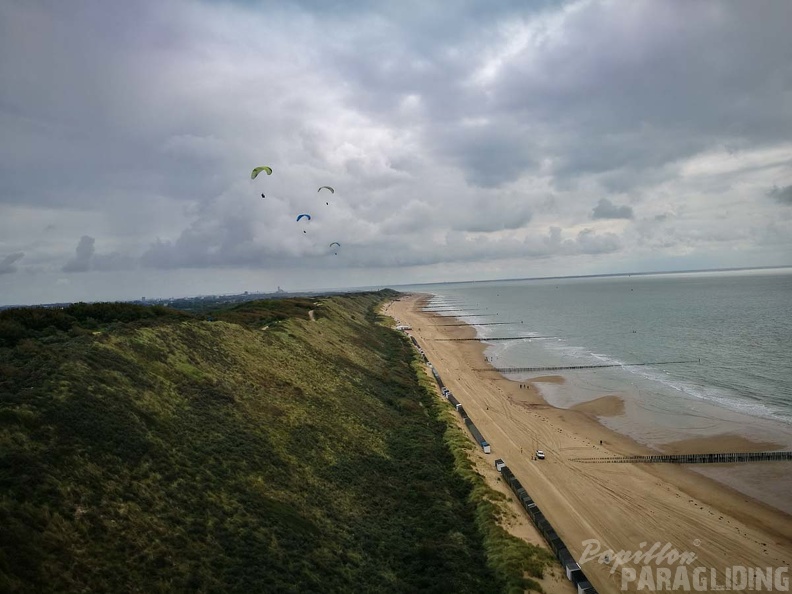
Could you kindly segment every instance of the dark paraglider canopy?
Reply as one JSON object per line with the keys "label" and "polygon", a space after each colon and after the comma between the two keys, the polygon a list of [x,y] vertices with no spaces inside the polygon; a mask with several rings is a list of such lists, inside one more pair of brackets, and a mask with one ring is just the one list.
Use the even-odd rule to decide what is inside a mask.
{"label": "dark paraglider canopy", "polygon": [[[318,190],[318,192],[321,192],[322,189],[326,189],[330,191],[330,192],[334,194],[334,188],[333,188],[329,186],[321,186]],[[329,202],[326,202],[326,205],[329,205]]]}
{"label": "dark paraglider canopy", "polygon": [[[297,223],[303,219],[307,219],[305,220],[309,221],[311,220],[311,215],[306,213],[305,213],[298,215],[296,219]],[[303,229],[303,233],[307,233],[307,231]]]}

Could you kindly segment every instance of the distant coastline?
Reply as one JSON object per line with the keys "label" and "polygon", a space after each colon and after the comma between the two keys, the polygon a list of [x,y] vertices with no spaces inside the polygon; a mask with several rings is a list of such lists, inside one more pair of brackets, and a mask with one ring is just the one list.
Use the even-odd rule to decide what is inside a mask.
{"label": "distant coastline", "polygon": [[792,264],[788,265],[753,267],[719,268],[671,270],[615,273],[608,273],[581,275],[548,276],[499,278],[476,280],[434,282],[413,283],[401,285],[387,285],[392,288],[398,290],[403,287],[445,286],[450,285],[481,283],[500,282],[575,279],[619,277],[644,276],[684,274],[752,271],[760,271],[792,269]]}

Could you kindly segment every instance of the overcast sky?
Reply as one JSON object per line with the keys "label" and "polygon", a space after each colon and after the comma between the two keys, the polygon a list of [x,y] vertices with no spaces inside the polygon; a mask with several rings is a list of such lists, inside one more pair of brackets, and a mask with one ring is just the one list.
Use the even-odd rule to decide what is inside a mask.
{"label": "overcast sky", "polygon": [[[0,5],[0,304],[137,298],[283,289],[294,290],[454,280],[792,264],[792,3],[780,0],[500,2],[213,1],[5,0]],[[249,180],[252,167],[270,165],[274,173]],[[312,214],[309,224],[294,221],[300,213]]]}

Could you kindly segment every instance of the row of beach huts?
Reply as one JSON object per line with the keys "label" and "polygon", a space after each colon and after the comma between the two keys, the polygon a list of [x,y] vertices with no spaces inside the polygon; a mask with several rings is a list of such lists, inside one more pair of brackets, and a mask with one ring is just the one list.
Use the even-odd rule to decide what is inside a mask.
{"label": "row of beach huts", "polygon": [[[495,466],[505,481],[509,485],[516,497],[563,567],[567,577],[576,586],[578,594],[596,594],[596,590],[588,580],[580,567],[566,546],[522,485],[502,459],[495,459]],[[439,373],[430,362],[414,336],[409,335],[410,339],[421,355],[423,359],[430,367],[435,380],[442,394],[460,415],[471,434],[486,454],[491,453],[491,447],[465,411],[462,405],[445,385]]]}
{"label": "row of beach huts", "polygon": [[502,459],[497,459],[494,464],[506,483],[510,486],[517,499],[523,507],[537,529],[546,541],[564,569],[567,578],[576,586],[578,594],[587,594],[596,593],[594,586],[590,583],[561,538],[554,529],[518,479],[514,475]]}
{"label": "row of beach huts", "polygon": [[478,429],[469,417],[463,406],[451,392],[449,388],[445,386],[437,370],[432,365],[431,369],[434,377],[441,390],[441,393],[455,409],[459,414],[465,424],[477,443],[479,444],[485,454],[491,453],[491,447]]}

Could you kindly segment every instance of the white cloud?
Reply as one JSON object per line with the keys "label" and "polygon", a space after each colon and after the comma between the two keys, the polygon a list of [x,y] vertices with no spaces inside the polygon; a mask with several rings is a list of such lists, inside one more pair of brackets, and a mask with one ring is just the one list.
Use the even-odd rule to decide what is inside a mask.
{"label": "white cloud", "polygon": [[[145,1],[114,6],[95,0],[68,6],[50,0],[34,3],[13,0],[0,5],[0,232],[3,254],[25,254],[1,266],[18,271],[0,300],[55,300],[80,288],[56,284],[63,271],[80,272],[86,287],[101,293],[101,281],[152,294],[180,275],[187,288],[243,285],[245,280],[292,278],[337,285],[377,279],[407,283],[432,274],[445,280],[505,271],[556,274],[641,268],[649,251],[671,263],[682,252],[698,263],[778,263],[781,254],[792,254],[788,215],[792,182],[792,136],[790,3],[577,0],[557,3],[467,3],[453,11],[431,3],[411,3],[409,8],[351,2],[326,7],[312,2],[248,4]],[[273,166],[275,174],[250,182],[249,170],[260,163]],[[294,227],[299,212],[315,214],[307,234]],[[337,188],[330,201],[315,191],[325,183]],[[344,253],[326,258],[331,241],[341,241]]]}

